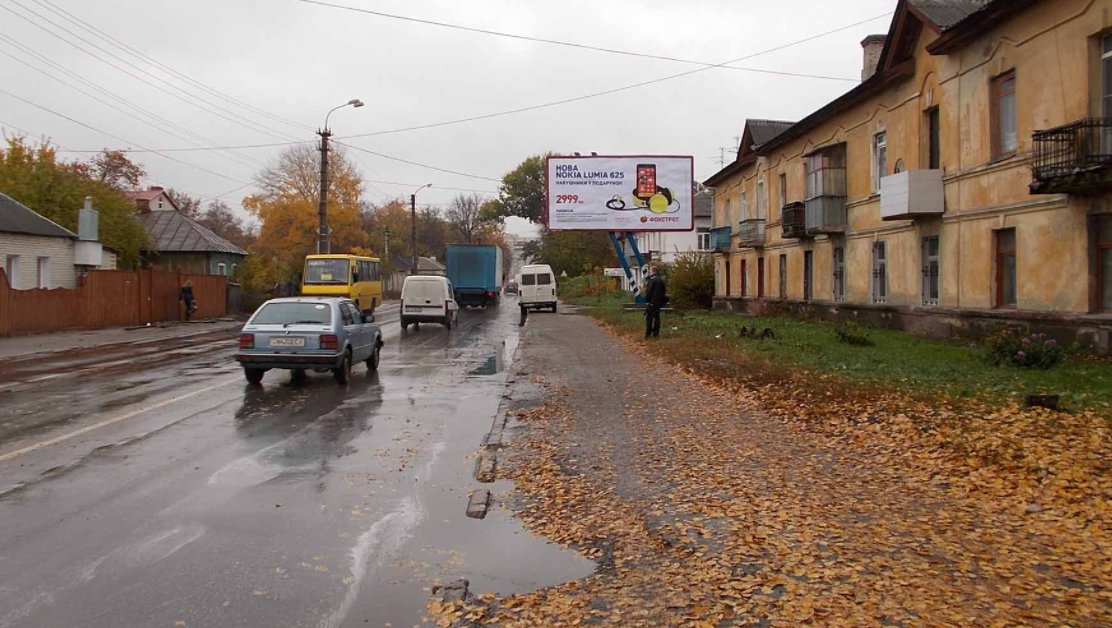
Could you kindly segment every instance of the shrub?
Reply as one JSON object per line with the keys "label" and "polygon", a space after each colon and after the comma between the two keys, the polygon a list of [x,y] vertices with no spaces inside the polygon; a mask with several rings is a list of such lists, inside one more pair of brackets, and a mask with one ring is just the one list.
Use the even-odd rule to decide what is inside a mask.
{"label": "shrub", "polygon": [[1027,334],[1015,329],[1007,329],[990,336],[984,343],[987,359],[997,366],[1005,364],[1030,369],[1048,369],[1060,363],[1064,356],[1064,350],[1055,340],[1042,333]]}
{"label": "shrub", "polygon": [[713,304],[714,290],[714,260],[709,254],[698,252],[680,254],[675,263],[663,271],[667,274],[668,289],[672,302],[679,306],[696,307],[709,309]]}
{"label": "shrub", "polygon": [[835,333],[839,341],[848,344],[856,346],[870,346],[873,344],[869,337],[869,329],[853,320],[847,320],[838,323],[835,328]]}

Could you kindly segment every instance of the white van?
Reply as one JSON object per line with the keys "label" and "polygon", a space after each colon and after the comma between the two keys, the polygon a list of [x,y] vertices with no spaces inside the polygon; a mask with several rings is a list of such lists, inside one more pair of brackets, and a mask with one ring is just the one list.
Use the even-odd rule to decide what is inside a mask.
{"label": "white van", "polygon": [[540,265],[526,265],[521,268],[518,284],[520,306],[532,309],[549,309],[553,312],[557,312],[557,299],[555,275],[550,265]]}
{"label": "white van", "polygon": [[420,322],[439,323],[450,329],[458,317],[458,305],[454,298],[452,285],[446,277],[413,275],[405,278],[401,292],[400,323],[404,331],[411,323],[418,329]]}

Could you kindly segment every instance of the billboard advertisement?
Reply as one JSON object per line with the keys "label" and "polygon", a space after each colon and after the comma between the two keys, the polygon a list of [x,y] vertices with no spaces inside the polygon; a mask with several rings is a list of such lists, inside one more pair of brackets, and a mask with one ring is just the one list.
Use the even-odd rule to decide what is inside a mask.
{"label": "billboard advertisement", "polygon": [[552,230],[654,231],[689,231],[693,229],[693,158],[689,156],[643,156],[595,156],[549,157],[546,166],[546,193],[548,228]]}

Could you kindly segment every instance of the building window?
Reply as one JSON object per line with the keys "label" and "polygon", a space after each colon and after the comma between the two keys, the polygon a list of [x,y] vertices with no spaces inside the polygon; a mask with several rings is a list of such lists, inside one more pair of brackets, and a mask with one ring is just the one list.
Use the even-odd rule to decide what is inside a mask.
{"label": "building window", "polygon": [[927,159],[929,169],[941,169],[940,122],[939,107],[932,107],[926,111],[927,125],[927,148],[928,152]]}
{"label": "building window", "polygon": [[[758,298],[763,298],[765,295],[765,279],[764,258],[760,256],[757,260],[757,294]],[[1110,272],[1108,277],[1112,278],[1112,272]],[[1112,296],[1112,290],[1108,293]],[[1112,255],[1109,255],[1110,259],[1112,259]]]}
{"label": "building window", "polygon": [[747,260],[742,259],[740,263],[740,271],[741,297],[748,297],[748,287],[747,264]]}
{"label": "building window", "polygon": [[872,181],[873,181],[873,192],[878,192],[880,189],[880,179],[887,175],[887,139],[886,132],[881,132],[874,135],[873,152],[873,161],[874,169]]}
{"label": "building window", "polygon": [[41,289],[47,289],[51,288],[50,281],[50,257],[37,257],[37,287]]}
{"label": "building window", "polygon": [[832,299],[837,302],[845,300],[845,252],[842,246],[833,247],[832,268],[833,266],[832,279],[833,288],[832,293]]}
{"label": "building window", "polygon": [[804,252],[804,264],[803,287],[804,293],[803,297],[805,301],[810,301],[813,297],[813,251],[808,250]]}
{"label": "building window", "polygon": [[238,264],[234,263],[231,266],[231,276],[235,276],[236,272],[237,272]]}
{"label": "building window", "polygon": [[929,236],[922,239],[922,303],[926,306],[934,306],[939,304],[939,258],[940,254],[939,243],[939,236]]}
{"label": "building window", "polygon": [[872,302],[876,304],[882,304],[886,303],[887,297],[887,273],[886,244],[883,240],[873,243],[872,256]]}
{"label": "building window", "polygon": [[1105,311],[1112,311],[1112,215],[1103,215],[1098,217],[1097,250],[1099,276],[1098,283],[1101,291],[1100,300],[1100,308]]}
{"label": "building window", "polygon": [[1014,71],[1009,71],[993,79],[992,88],[992,117],[991,124],[993,148],[993,158],[997,160],[1015,155],[1018,145],[1016,101],[1016,76]]}
{"label": "building window", "polygon": [[20,256],[16,255],[7,255],[5,261],[5,272],[10,288],[14,289],[18,289],[19,283],[19,266]]}
{"label": "building window", "polygon": [[222,276],[226,275],[226,268],[227,270],[226,264],[221,262],[217,264],[217,274]]}
{"label": "building window", "polygon": [[782,207],[788,203],[787,194],[787,180],[786,173],[781,173],[779,176],[780,207]]}
{"label": "building window", "polygon": [[782,300],[787,298],[787,254],[780,254],[779,259],[779,296]]}
{"label": "building window", "polygon": [[1017,305],[1017,272],[1016,233],[1014,228],[999,230],[995,232],[996,264],[996,307],[1013,307]]}
{"label": "building window", "polygon": [[746,192],[742,191],[740,195],[740,220],[744,221],[748,219],[748,209],[747,196]]}
{"label": "building window", "polygon": [[698,233],[698,250],[711,250],[711,236],[709,230],[700,229]]}
{"label": "building window", "polygon": [[759,179],[757,183],[757,198],[756,217],[757,219],[764,218],[766,214],[765,212],[767,207],[767,194],[765,188],[765,183],[763,179]]}
{"label": "building window", "polygon": [[728,197],[725,201],[725,211],[724,215],[726,220],[725,225],[730,225],[733,221],[732,206],[731,201]]}

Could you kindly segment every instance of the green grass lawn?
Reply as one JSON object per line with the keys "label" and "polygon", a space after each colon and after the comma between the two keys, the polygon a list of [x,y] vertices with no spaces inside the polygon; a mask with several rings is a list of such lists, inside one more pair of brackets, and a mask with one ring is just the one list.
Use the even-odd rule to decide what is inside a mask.
{"label": "green grass lawn", "polygon": [[[840,375],[848,380],[873,382],[917,393],[943,393],[951,397],[1012,398],[1021,401],[1026,394],[1061,394],[1064,407],[1089,408],[1112,415],[1112,363],[1082,356],[1070,356],[1060,365],[1049,370],[1030,370],[1013,367],[996,367],[987,362],[980,349],[958,342],[932,340],[897,331],[868,329],[873,346],[854,346],[838,341],[832,324],[785,317],[752,318],[712,312],[665,313],[662,336],[718,347],[722,355],[754,365],[771,364]],[[629,298],[619,294],[601,298],[587,297],[576,300],[579,305],[591,306],[586,312],[604,321],[634,331],[642,329],[644,317],[638,312],[622,312],[619,305]],[[777,339],[770,341],[739,337],[738,332],[742,326],[774,329]]]}

